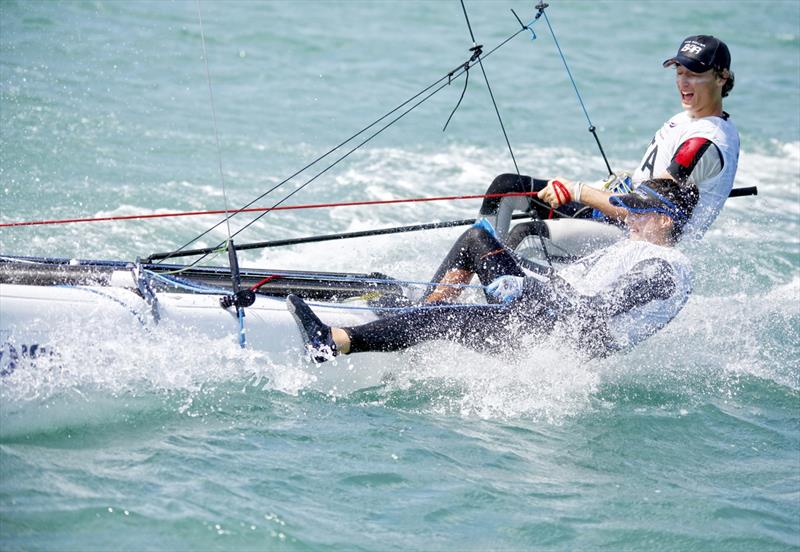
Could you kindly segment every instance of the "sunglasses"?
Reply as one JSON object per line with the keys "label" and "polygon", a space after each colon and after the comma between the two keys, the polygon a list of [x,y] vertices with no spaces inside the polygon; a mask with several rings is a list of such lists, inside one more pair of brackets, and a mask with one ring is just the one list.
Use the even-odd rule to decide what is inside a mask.
{"label": "sunglasses", "polygon": [[644,213],[653,212],[665,214],[678,223],[684,223],[689,217],[673,202],[645,184],[641,184],[631,193],[639,196],[643,200],[657,200],[661,205],[649,205],[645,207],[634,208],[624,205],[627,210],[634,213]]}

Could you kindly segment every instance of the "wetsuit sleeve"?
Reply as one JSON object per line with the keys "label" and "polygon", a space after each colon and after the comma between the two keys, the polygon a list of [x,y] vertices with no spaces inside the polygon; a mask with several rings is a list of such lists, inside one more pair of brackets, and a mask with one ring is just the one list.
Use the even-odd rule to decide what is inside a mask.
{"label": "wetsuit sleeve", "polygon": [[706,138],[694,137],[686,140],[678,147],[666,171],[679,183],[685,183],[691,179],[695,184],[714,177],[722,171],[724,163],[721,153],[716,145]]}
{"label": "wetsuit sleeve", "polygon": [[525,277],[523,292],[520,300],[533,302],[536,315],[548,317],[551,324],[558,320],[571,320],[572,327],[576,331],[577,347],[593,357],[604,356],[616,350],[614,338],[609,329],[608,322],[613,317],[656,300],[664,300],[670,298],[677,288],[677,276],[671,265],[662,259],[648,259],[638,263],[616,281],[613,287],[593,296],[582,295],[565,280],[557,275],[550,279],[539,277]]}
{"label": "wetsuit sleeve", "polygon": [[618,315],[656,300],[666,300],[674,294],[677,287],[676,282],[676,275],[671,265],[663,259],[648,259],[635,265],[631,270],[621,277],[613,288],[589,299],[592,309],[600,312],[607,317]]}
{"label": "wetsuit sleeve", "polygon": [[563,313],[573,313],[584,316],[608,318],[642,306],[652,301],[669,299],[676,290],[676,276],[674,270],[669,263],[662,259],[648,259],[638,263],[618,280],[612,288],[593,296],[583,296],[567,282],[556,275],[552,280],[538,276],[524,278],[523,293],[525,298],[552,306],[558,305],[558,310]]}

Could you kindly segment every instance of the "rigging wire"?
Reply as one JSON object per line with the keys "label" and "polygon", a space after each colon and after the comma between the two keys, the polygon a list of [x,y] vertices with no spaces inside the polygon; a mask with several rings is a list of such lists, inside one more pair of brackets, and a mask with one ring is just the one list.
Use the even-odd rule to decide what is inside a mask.
{"label": "rigging wire", "polygon": [[[361,206],[370,206],[394,204],[479,199],[490,199],[506,197],[533,197],[539,192],[509,192],[505,193],[479,194],[452,196],[421,197],[379,200],[367,200],[348,202],[337,202],[270,207],[241,208],[240,212],[247,213],[254,213],[272,210],[278,211]],[[123,221],[147,219],[216,215],[226,213],[221,210],[207,210],[205,211],[191,211],[112,216],[105,217],[61,219],[13,222],[0,224],[0,228],[7,227],[45,225],[58,225],[76,223]]]}
{"label": "rigging wire", "polygon": [[[325,169],[304,184],[301,188],[305,186],[378,135],[418,106],[450,84],[451,81],[466,73],[465,67],[468,63],[450,72],[374,121],[291,175],[280,182],[241,208],[228,214],[223,221],[220,221],[186,243],[176,250],[176,254],[203,237],[231,218],[279,188],[303,172],[343,146],[426,93],[447,79],[447,84],[440,86],[406,111],[369,137]],[[482,57],[487,58],[525,30],[531,30],[526,26],[522,26],[522,28],[509,36]],[[255,219],[230,236],[233,237],[254,223]],[[287,197],[275,204],[275,206],[280,205]],[[299,189],[289,195],[295,194]],[[533,24],[534,19],[529,25]]]}
{"label": "rigging wire", "polygon": [[360,130],[313,160],[263,193],[232,213],[223,220],[210,227],[200,234],[196,236],[175,251],[177,253],[183,250],[190,245],[208,234],[228,219],[243,212],[247,212],[249,208],[257,202],[270,194],[336,151],[380,122],[435,86],[446,77],[443,77],[427,87]]}
{"label": "rigging wire", "polygon": [[[445,132],[452,118],[458,109],[466,93],[469,81],[469,72],[468,70],[469,66],[466,62],[464,66],[465,70],[465,80],[464,85],[462,89],[461,94],[455,106],[447,119],[445,124],[443,127],[442,132]],[[476,54],[473,54],[473,58],[470,59],[475,59],[474,57],[477,53],[477,47],[475,48],[471,48],[471,50],[475,50]],[[450,82],[448,80],[448,85]]]}
{"label": "rigging wire", "polygon": [[196,0],[196,4],[203,55],[206,73],[210,105],[214,131],[219,173],[223,195],[223,199],[228,238],[231,239],[230,218],[228,215],[229,209],[223,170],[221,149],[218,128],[215,106],[212,87],[206,44],[200,4],[200,0]]}
{"label": "rigging wire", "polygon": [[[517,176],[520,176],[520,171],[496,101],[487,74],[480,57],[482,47],[478,45],[473,32],[465,4],[464,0],[460,0],[461,5],[470,36],[473,42],[473,49],[481,70],[505,140],[516,171]],[[555,272],[551,256],[547,248],[541,232],[538,232],[539,240],[542,251],[551,273]],[[537,14],[531,24],[537,20],[544,11],[545,5],[541,3]],[[521,31],[530,30],[528,26],[522,25]],[[533,212],[535,218],[538,219],[538,213],[534,207]],[[519,22],[519,17],[512,11]],[[552,217],[553,210],[550,210]],[[535,40],[535,33],[533,37]]]}
{"label": "rigging wire", "polygon": [[481,69],[493,105],[513,163],[518,176],[520,173],[504,124],[485,69],[481,59],[481,54],[482,46],[477,44],[464,3],[464,0],[460,0],[462,8],[473,45],[474,54]]}
{"label": "rigging wire", "polygon": [[[441,89],[448,85],[444,85],[428,95],[397,117],[391,121],[340,157],[335,161],[322,170],[275,203],[270,207],[263,210],[263,212],[244,225],[231,235],[229,239],[232,239],[247,229],[259,220],[280,206],[286,201],[306,187],[318,178],[338,164],[368,142],[381,133],[422,103],[426,101]],[[203,260],[207,256],[204,255],[193,262],[190,266],[194,266]],[[184,246],[175,252],[177,254],[187,246]],[[221,247],[225,243],[217,244],[216,248]],[[189,242],[193,243],[196,239]]]}
{"label": "rigging wire", "polygon": [[[228,261],[231,274],[233,295],[238,299],[240,290],[240,277],[236,250],[232,240],[228,201],[222,163],[222,155],[212,87],[207,51],[200,4],[200,0],[196,0],[197,12],[209,94],[209,99],[212,115],[220,179],[223,195],[227,236]],[[246,348],[246,336],[244,322],[245,313],[243,304],[237,300],[229,305],[224,303],[222,307],[235,306],[239,328],[239,343],[241,348]]]}
{"label": "rigging wire", "polygon": [[[592,123],[585,105],[572,74],[554,31],[547,15],[546,11],[542,7],[542,13],[552,36],[557,49],[568,75],[581,107],[589,125],[588,129],[592,134],[597,144],[604,161],[607,169],[610,176],[615,174],[612,170],[596,131],[596,127]],[[547,7],[543,2],[536,7],[542,6]]]}

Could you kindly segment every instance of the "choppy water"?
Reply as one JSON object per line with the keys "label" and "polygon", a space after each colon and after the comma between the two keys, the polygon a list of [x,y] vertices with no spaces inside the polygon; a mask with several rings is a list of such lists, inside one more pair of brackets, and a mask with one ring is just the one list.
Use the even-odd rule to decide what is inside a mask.
{"label": "choppy water", "polygon": [[[685,35],[705,32],[723,37],[732,49],[737,86],[725,103],[742,133],[742,153],[736,186],[759,186],[759,196],[732,200],[693,256],[697,273],[695,293],[680,316],[664,331],[628,355],[586,365],[543,344],[520,359],[487,358],[455,347],[426,347],[385,358],[397,378],[383,386],[343,394],[322,388],[301,361],[288,365],[237,348],[236,343],[177,339],[146,344],[104,338],[54,367],[18,372],[0,382],[0,545],[2,550],[328,550],[788,550],[800,548],[800,9],[796,2],[554,2],[548,13],[614,168],[632,168],[661,122],[680,108],[670,72],[659,67]],[[1,0],[0,10],[0,221],[14,221],[224,208],[196,2],[36,2]],[[471,43],[458,2],[201,2],[228,202],[240,206],[466,60]],[[296,203],[482,193],[494,174],[513,169],[481,76],[474,73],[464,100],[445,134],[440,130],[459,97],[459,80],[293,198]],[[521,170],[537,175],[602,176],[604,168],[545,24],[538,21],[536,42],[522,34],[484,62]],[[129,259],[180,245],[217,220],[212,218],[10,228],[0,231],[0,253]],[[410,278],[428,278],[458,230],[447,230],[246,254],[244,265],[382,272]],[[460,202],[271,213],[243,236],[260,240],[474,216],[477,203]],[[493,46],[518,28],[509,7],[529,21],[531,2],[467,2],[477,41]]]}

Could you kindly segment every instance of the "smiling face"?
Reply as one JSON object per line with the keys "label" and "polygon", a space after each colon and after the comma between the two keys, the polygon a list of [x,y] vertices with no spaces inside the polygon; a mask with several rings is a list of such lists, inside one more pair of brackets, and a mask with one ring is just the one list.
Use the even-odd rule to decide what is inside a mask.
{"label": "smiling face", "polygon": [[711,70],[701,73],[696,73],[680,65],[676,65],[676,83],[680,96],[682,106],[692,117],[697,118],[722,115],[722,88],[726,81],[726,74],[727,70],[723,70],[723,76],[719,76],[715,70]]}

